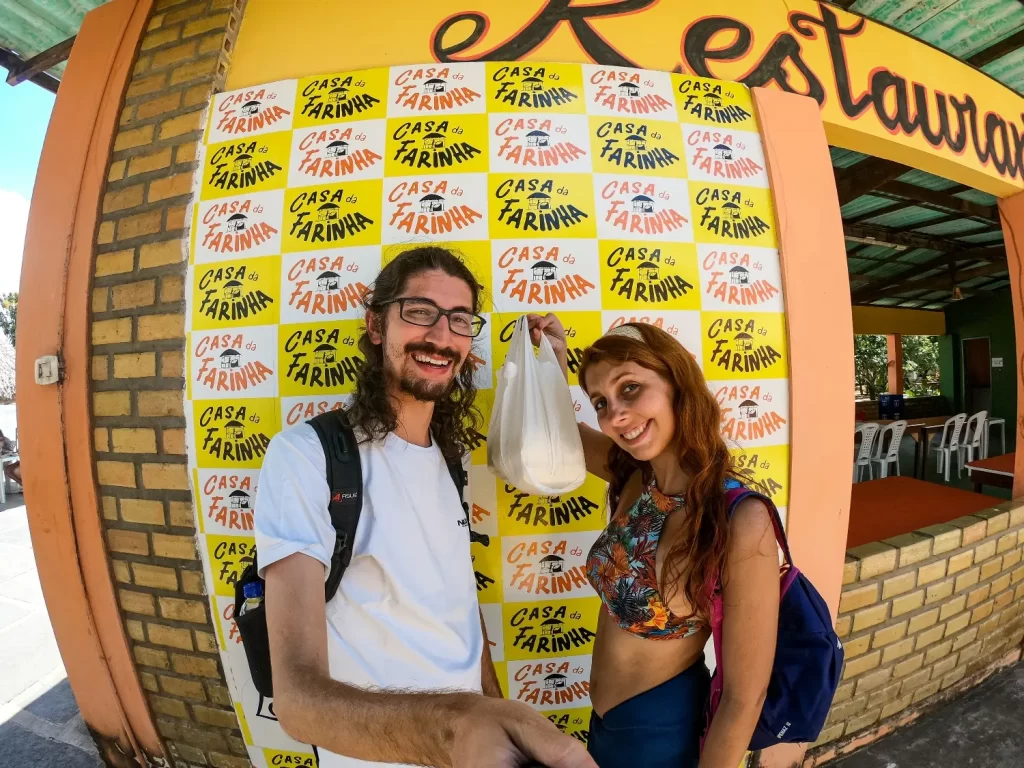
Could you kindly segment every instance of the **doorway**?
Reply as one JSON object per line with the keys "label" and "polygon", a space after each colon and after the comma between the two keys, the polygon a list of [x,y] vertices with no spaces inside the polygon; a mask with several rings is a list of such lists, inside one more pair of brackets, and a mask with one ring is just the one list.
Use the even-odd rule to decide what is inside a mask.
{"label": "doorway", "polygon": [[963,359],[964,409],[968,415],[984,410],[991,413],[991,368],[990,341],[988,337],[965,339],[962,342]]}

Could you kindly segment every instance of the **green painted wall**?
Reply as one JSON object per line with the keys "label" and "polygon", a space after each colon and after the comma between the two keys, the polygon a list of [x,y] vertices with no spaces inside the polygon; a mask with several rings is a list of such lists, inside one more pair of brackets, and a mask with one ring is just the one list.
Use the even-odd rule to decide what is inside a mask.
{"label": "green painted wall", "polygon": [[[1016,397],[1016,354],[1011,293],[1007,289],[998,293],[968,299],[950,304],[945,310],[947,335],[940,338],[941,392],[957,413],[964,409],[962,358],[962,339],[988,336],[990,343],[990,356],[1003,359],[1003,368],[992,368],[992,405],[990,418],[1001,417],[1006,420],[1007,451],[1013,451],[1017,408]],[[998,427],[992,431],[992,453],[999,452]]]}

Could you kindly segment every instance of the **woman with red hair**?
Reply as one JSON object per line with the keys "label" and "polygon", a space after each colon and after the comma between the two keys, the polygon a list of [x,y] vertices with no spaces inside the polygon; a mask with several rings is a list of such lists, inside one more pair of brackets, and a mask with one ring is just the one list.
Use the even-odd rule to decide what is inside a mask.
{"label": "woman with red hair", "polygon": [[[761,711],[774,658],[779,602],[779,560],[767,498],[744,498],[730,518],[725,496],[728,489],[738,485],[720,429],[720,410],[696,361],[671,335],[651,325],[630,323],[613,329],[584,352],[578,381],[595,409],[601,432],[580,424],[588,472],[608,481],[609,522],[589,553],[587,574],[602,602],[592,660],[589,750],[600,768],[735,768],[742,760]],[[705,732],[709,679],[703,652],[710,636],[710,610],[714,589],[721,587],[724,601],[723,648],[724,692],[713,721]],[[567,375],[565,332],[556,315],[528,316],[533,343],[547,335]]]}

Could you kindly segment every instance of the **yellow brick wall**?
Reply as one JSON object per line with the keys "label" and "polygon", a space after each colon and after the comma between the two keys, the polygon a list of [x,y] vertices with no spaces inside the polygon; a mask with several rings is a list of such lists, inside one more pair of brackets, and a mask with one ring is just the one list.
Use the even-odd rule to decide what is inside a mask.
{"label": "yellow brick wall", "polygon": [[97,233],[91,297],[92,389],[96,465],[111,570],[138,674],[173,766],[211,765],[220,768],[249,768],[250,764],[223,675],[196,548],[192,502],[187,481],[183,409],[184,287],[186,243],[186,216],[206,105],[222,84],[245,0],[157,0],[127,89],[110,160]]}
{"label": "yellow brick wall", "polygon": [[861,747],[874,735],[883,735],[910,715],[975,685],[1002,665],[1020,658],[1024,626],[1024,502],[1007,502],[987,511],[848,550],[836,629],[844,644],[847,663],[826,726],[810,753],[814,765]]}

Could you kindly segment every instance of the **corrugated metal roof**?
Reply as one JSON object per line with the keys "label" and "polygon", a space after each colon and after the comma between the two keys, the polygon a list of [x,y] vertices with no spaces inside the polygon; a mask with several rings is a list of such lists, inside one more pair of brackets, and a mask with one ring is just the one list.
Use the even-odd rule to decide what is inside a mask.
{"label": "corrugated metal roof", "polygon": [[988,225],[982,222],[970,219],[957,219],[942,223],[924,227],[918,227],[914,230],[923,234],[939,236],[957,234],[971,232],[982,228],[986,228]]}
{"label": "corrugated metal roof", "polygon": [[912,170],[899,177],[898,180],[931,190],[936,191],[941,191],[958,185],[954,182],[949,180],[920,170]]}
{"label": "corrugated metal roof", "polygon": [[1001,230],[994,231],[962,236],[955,239],[965,243],[978,244],[1003,242],[1003,234]]}
{"label": "corrugated metal roof", "polygon": [[997,205],[998,199],[994,195],[975,189],[968,189],[954,194],[955,197],[984,205]]}
{"label": "corrugated metal roof", "polygon": [[847,168],[863,160],[868,156],[861,153],[836,147],[830,147],[830,151],[833,167]]}
{"label": "corrugated metal roof", "polygon": [[[107,0],[0,0],[0,46],[13,51],[23,59],[27,59],[76,35],[87,12],[103,4]],[[65,67],[63,63],[48,71],[58,78]]]}
{"label": "corrugated metal roof", "polygon": [[938,256],[942,252],[935,250],[923,248],[919,248],[902,252],[897,258],[898,261],[910,264],[919,264]]}
{"label": "corrugated metal roof", "polygon": [[945,217],[945,213],[917,206],[911,206],[904,209],[895,211],[869,219],[865,223],[889,227],[908,227]]}
{"label": "corrugated metal roof", "polygon": [[875,210],[892,205],[893,201],[888,198],[872,196],[873,195],[863,195],[841,207],[841,213],[843,217],[848,218],[857,217]]}

